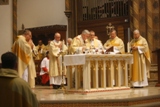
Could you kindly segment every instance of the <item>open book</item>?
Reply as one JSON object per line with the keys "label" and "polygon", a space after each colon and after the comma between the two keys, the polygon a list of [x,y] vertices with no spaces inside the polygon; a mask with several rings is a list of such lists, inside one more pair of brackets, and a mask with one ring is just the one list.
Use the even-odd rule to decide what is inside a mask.
{"label": "open book", "polygon": [[107,54],[109,52],[113,52],[113,46],[111,46],[107,49],[106,50]]}

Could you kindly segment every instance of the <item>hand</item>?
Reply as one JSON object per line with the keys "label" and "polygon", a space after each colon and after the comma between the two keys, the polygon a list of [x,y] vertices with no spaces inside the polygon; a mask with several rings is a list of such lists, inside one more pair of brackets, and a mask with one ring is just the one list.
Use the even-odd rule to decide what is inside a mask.
{"label": "hand", "polygon": [[34,44],[31,38],[28,42],[32,49],[33,49],[33,45],[34,47],[33,43]]}
{"label": "hand", "polygon": [[57,46],[60,47],[58,48],[62,49],[62,44],[61,44]]}
{"label": "hand", "polygon": [[41,51],[41,47],[39,47],[38,52]]}
{"label": "hand", "polygon": [[98,49],[95,49],[95,52],[98,52]]}
{"label": "hand", "polygon": [[85,51],[87,47],[85,46],[83,46],[82,49],[82,51]]}
{"label": "hand", "polygon": [[134,47],[133,45],[132,50],[137,50],[139,48],[135,46]]}

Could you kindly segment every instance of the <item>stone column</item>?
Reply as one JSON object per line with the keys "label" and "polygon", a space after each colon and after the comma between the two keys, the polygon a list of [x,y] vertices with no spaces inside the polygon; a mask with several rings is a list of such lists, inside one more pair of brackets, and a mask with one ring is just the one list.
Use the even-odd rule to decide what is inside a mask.
{"label": "stone column", "polygon": [[13,1],[13,41],[15,41],[17,34],[17,0],[13,0],[12,3]]}
{"label": "stone column", "polygon": [[71,13],[72,15],[71,8],[71,0],[65,0],[65,11],[64,12],[68,19],[68,37],[65,38],[71,37],[71,31],[72,33],[71,29],[72,31],[71,26]]}

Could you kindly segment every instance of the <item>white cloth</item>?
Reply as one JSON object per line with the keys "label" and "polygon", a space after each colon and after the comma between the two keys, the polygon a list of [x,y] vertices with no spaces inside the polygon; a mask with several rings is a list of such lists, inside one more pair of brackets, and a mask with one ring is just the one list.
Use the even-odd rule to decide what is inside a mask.
{"label": "white cloth", "polygon": [[76,55],[65,55],[64,58],[64,64],[65,66],[76,65],[81,65],[85,64],[85,55],[83,54],[80,54]]}
{"label": "white cloth", "polygon": [[103,49],[103,46],[101,41],[99,39],[98,41],[98,49]]}
{"label": "white cloth", "polygon": [[22,75],[22,79],[24,79],[27,83],[28,81],[28,67],[27,67]]}
{"label": "white cloth", "polygon": [[[62,76],[56,76],[54,77],[50,77],[50,84],[59,85],[63,84],[62,83]],[[63,76],[63,81],[65,85],[66,83],[65,76]]]}
{"label": "white cloth", "polygon": [[41,68],[45,67],[49,70],[49,60],[46,56],[42,61],[41,63],[41,67],[40,75],[44,75],[46,73],[48,72],[43,71],[43,69]]}

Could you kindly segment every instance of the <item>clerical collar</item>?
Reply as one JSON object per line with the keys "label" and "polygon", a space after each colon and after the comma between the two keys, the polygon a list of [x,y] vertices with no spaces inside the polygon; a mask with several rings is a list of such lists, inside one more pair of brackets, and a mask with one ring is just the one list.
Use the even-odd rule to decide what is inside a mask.
{"label": "clerical collar", "polygon": [[136,39],[134,40],[137,41],[142,37],[140,36]]}
{"label": "clerical collar", "polygon": [[110,39],[112,40],[117,39],[115,38],[119,38],[117,36],[113,38]]}
{"label": "clerical collar", "polygon": [[59,43],[61,41],[57,41],[54,39],[55,44],[56,43]]}

